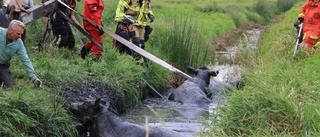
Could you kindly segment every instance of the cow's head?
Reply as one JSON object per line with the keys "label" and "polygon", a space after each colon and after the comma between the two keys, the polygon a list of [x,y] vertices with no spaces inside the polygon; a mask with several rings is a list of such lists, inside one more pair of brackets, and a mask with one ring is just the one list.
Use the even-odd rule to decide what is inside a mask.
{"label": "cow's head", "polygon": [[210,77],[213,76],[217,76],[219,72],[220,71],[212,71],[207,68],[208,67],[203,66],[198,69],[195,69],[189,66],[190,67],[187,67],[188,72],[194,74],[198,75],[195,77],[202,80],[208,85],[206,86],[208,86],[210,82]]}
{"label": "cow's head", "polygon": [[92,100],[87,100],[83,102],[77,102],[73,103],[70,105],[69,110],[75,115],[82,120],[85,120],[92,117],[94,115],[103,107],[108,107],[107,103],[99,98],[100,99]]}

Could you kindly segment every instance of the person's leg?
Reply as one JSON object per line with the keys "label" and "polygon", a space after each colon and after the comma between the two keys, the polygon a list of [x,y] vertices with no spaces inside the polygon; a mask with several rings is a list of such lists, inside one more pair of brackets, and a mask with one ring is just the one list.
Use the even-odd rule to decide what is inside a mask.
{"label": "person's leg", "polygon": [[[131,49],[126,46],[123,44],[117,41],[117,47],[118,47],[121,54],[127,53],[125,54],[132,55],[133,54]],[[119,35],[118,33],[119,36],[127,40],[128,42],[130,39],[129,35],[127,31],[122,31]]]}
{"label": "person's leg", "polygon": [[60,42],[58,46],[59,48],[66,47],[67,47],[69,37],[68,30],[67,28],[68,24],[67,22],[61,22],[59,30],[60,38],[61,38]]}
{"label": "person's leg", "polygon": [[91,44],[92,46],[91,42],[92,41],[88,42],[82,47],[82,48],[80,52],[80,56],[82,59],[86,59],[85,58],[89,53],[91,49],[92,48],[86,48],[88,47],[92,47]]}
{"label": "person's leg", "polygon": [[51,24],[49,20],[49,17],[42,17],[42,22],[43,26],[42,31],[47,33],[43,35],[45,35],[44,40],[45,43],[50,43],[52,38],[53,38],[52,34],[51,33],[52,27],[51,29]]}
{"label": "person's leg", "polygon": [[305,47],[307,50],[311,50],[309,51],[313,50],[314,45],[316,44],[319,39],[319,34],[317,32],[313,31],[308,31],[304,33],[303,39],[301,45],[308,45]]}
{"label": "person's leg", "polygon": [[9,71],[9,68],[10,64],[0,64],[0,83],[2,87],[2,84],[8,88],[10,88],[15,84],[15,80],[12,76]]}
{"label": "person's leg", "polygon": [[68,40],[66,45],[69,50],[70,48],[70,50],[74,48],[75,44],[75,39],[71,29],[69,25],[70,24],[66,24],[67,30]]}
{"label": "person's leg", "polygon": [[[94,39],[99,43],[101,44],[102,47],[102,37],[103,36],[99,35],[99,30],[97,29],[95,30],[89,31],[90,36]],[[94,55],[98,60],[101,56],[102,49],[97,45],[92,42],[92,51]]]}
{"label": "person's leg", "polygon": [[145,49],[145,40],[144,42],[145,34],[145,27],[141,26],[139,28],[140,44],[140,47],[143,49]]}
{"label": "person's leg", "polygon": [[62,47],[66,46],[68,39],[68,35],[67,28],[65,24],[66,24],[66,22],[56,21],[55,20],[52,24],[52,29],[54,33],[54,35],[59,36],[60,34],[60,41],[58,45],[59,48],[63,48]]}
{"label": "person's leg", "polygon": [[139,46],[140,42],[140,38],[139,34],[140,34],[139,30],[139,26],[134,25],[132,30],[130,31],[134,31],[135,36],[133,36],[132,41],[132,43],[136,45],[137,46]]}

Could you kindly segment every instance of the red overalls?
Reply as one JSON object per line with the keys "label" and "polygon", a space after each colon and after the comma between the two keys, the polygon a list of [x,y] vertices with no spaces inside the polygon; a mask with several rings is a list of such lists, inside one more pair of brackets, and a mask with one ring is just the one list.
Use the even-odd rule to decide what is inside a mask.
{"label": "red overalls", "polygon": [[[83,16],[84,16],[90,19],[96,23],[97,24],[101,25],[102,21],[101,19],[102,15],[102,12],[104,8],[104,5],[102,0],[86,0],[85,3],[84,7]],[[90,36],[102,45],[102,37],[103,36],[99,35],[99,29],[95,26],[90,23],[84,19],[83,20],[84,29],[90,34]],[[90,41],[86,43],[85,44],[86,49],[90,49],[92,50],[94,55],[96,58],[100,58],[102,49],[91,41]]]}

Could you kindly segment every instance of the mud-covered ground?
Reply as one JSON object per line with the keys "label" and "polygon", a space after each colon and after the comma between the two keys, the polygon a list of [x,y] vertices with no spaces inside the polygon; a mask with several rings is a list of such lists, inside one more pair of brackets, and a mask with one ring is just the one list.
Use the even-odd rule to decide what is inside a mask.
{"label": "mud-covered ground", "polygon": [[122,102],[123,98],[119,96],[114,88],[109,86],[109,85],[101,83],[88,83],[84,84],[78,83],[70,83],[68,88],[64,89],[56,89],[52,92],[54,92],[58,94],[58,102],[65,104],[66,109],[71,103],[76,102],[83,102],[87,100],[94,100],[100,98],[106,102],[110,102],[110,106],[109,109],[117,114],[121,114],[126,112],[129,109],[136,105],[128,102]]}
{"label": "mud-covered ground", "polygon": [[245,24],[241,27],[242,28],[236,29],[230,32],[224,37],[218,38],[212,42],[213,47],[214,45],[214,50],[217,51],[226,51],[227,46],[228,47],[235,46],[238,44],[239,44],[239,36],[245,33],[246,30],[249,30],[262,28],[262,26],[253,22],[249,22]]}

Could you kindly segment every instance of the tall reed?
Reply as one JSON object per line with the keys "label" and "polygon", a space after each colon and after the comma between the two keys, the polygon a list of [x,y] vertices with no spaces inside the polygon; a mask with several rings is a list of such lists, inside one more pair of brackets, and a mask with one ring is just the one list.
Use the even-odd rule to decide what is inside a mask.
{"label": "tall reed", "polygon": [[204,64],[207,60],[209,55],[208,50],[209,52],[209,42],[205,39],[204,34],[201,34],[194,23],[192,22],[190,18],[186,18],[182,19],[180,18],[176,18],[171,25],[167,27],[163,27],[164,30],[153,36],[157,39],[157,42],[154,42],[154,46],[159,48],[166,57],[171,62],[178,68],[184,70],[188,66],[192,66],[197,67]]}

